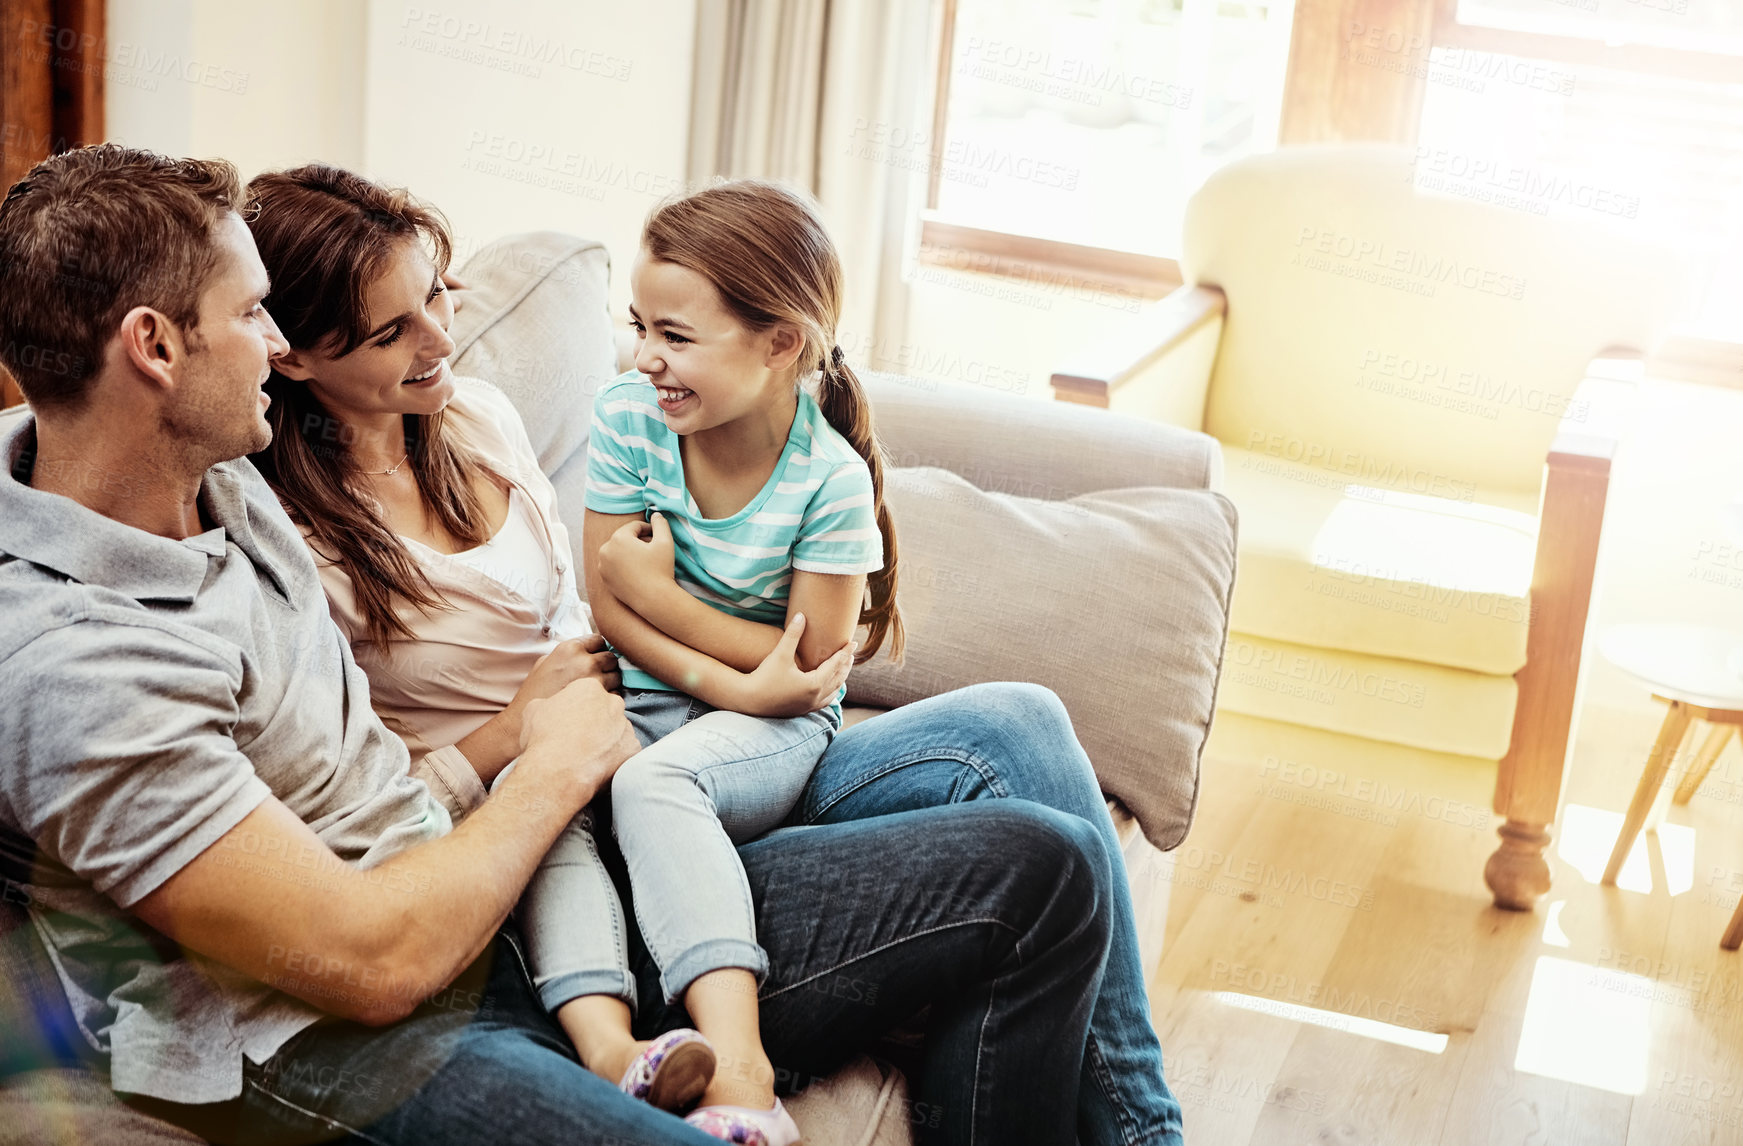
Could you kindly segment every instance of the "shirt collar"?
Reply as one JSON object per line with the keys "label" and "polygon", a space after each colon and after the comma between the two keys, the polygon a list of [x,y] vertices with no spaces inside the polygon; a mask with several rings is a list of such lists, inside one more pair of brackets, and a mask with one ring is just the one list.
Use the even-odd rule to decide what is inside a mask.
{"label": "shirt collar", "polygon": [[34,417],[28,414],[0,433],[0,550],[85,584],[105,587],[137,600],[193,601],[205,579],[208,556],[224,554],[226,535],[246,522],[246,512],[235,477],[219,466],[207,471],[202,481],[200,502],[219,527],[183,541],[165,538],[109,518],[65,496],[33,489],[27,484],[35,463],[36,436]]}

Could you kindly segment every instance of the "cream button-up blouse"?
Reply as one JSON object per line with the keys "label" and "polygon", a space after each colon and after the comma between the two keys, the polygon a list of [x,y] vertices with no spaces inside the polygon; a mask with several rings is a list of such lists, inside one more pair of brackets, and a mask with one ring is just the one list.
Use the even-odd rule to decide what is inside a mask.
{"label": "cream button-up blouse", "polygon": [[352,645],[354,658],[369,678],[371,704],[386,725],[407,743],[414,776],[421,777],[457,820],[481,803],[487,793],[475,769],[455,745],[508,705],[538,659],[562,641],[592,633],[591,615],[579,596],[568,531],[558,517],[555,490],[540,467],[517,410],[499,388],[479,379],[456,377],[456,394],[446,409],[446,429],[511,486],[509,515],[497,537],[513,529],[530,529],[537,547],[505,546],[505,551],[542,552],[542,564],[506,581],[486,574],[469,562],[406,538],[409,552],[451,607],[426,613],[406,603],[399,614],[416,636],[380,644],[369,639],[346,570],[314,554],[333,618]]}

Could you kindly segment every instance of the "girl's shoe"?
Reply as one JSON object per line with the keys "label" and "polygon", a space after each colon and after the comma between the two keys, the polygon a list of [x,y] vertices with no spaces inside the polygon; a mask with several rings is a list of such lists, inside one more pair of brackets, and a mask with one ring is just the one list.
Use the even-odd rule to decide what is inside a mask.
{"label": "girl's shoe", "polygon": [[716,1068],[716,1056],[711,1044],[700,1032],[692,1029],[677,1029],[660,1036],[633,1059],[619,1083],[619,1089],[630,1096],[664,1110],[681,1111],[697,1103],[713,1076]]}
{"label": "girl's shoe", "polygon": [[739,1106],[717,1105],[697,1108],[688,1115],[685,1121],[712,1136],[740,1146],[799,1146],[801,1141],[798,1127],[777,1098],[771,1110],[758,1110]]}

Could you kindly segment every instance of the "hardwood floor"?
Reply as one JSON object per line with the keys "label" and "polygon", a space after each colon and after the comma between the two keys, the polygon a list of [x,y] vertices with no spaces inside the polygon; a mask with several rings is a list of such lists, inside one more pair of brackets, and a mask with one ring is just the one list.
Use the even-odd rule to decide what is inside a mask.
{"label": "hardwood floor", "polygon": [[1141,877],[1171,883],[1163,951],[1149,981],[1153,1012],[1193,1146],[1416,1146],[1681,1146],[1743,1143],[1743,954],[1721,951],[1718,940],[1743,885],[1743,750],[1732,743],[1691,805],[1669,810],[1663,830],[1643,835],[1617,889],[1596,883],[1657,726],[1653,716],[1635,711],[1583,718],[1563,816],[1550,851],[1555,890],[1533,914],[1493,909],[1480,872],[1495,839],[1488,805],[1494,766],[1233,716],[1221,717],[1205,759],[1199,816],[1186,844]]}

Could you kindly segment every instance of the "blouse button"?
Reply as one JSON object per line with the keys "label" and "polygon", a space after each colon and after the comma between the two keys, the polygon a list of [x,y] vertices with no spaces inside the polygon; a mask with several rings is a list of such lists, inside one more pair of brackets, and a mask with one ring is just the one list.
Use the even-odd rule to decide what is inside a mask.
{"label": "blouse button", "polygon": [[542,636],[546,638],[551,637],[553,632],[552,628],[548,623],[542,627],[541,632]]}

